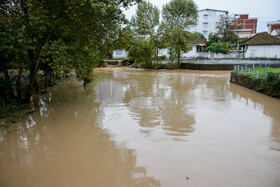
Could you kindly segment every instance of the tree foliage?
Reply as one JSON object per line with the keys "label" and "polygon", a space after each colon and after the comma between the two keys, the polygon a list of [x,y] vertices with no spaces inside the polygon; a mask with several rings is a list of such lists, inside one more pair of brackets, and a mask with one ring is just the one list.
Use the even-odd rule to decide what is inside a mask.
{"label": "tree foliage", "polygon": [[152,67],[152,59],[154,55],[158,59],[158,50],[162,47],[162,43],[160,40],[160,33],[156,31],[159,24],[159,9],[155,6],[149,2],[144,1],[138,4],[136,12],[136,15],[132,17],[130,25],[131,25],[135,33],[135,36],[130,45],[129,52],[129,57],[135,60],[135,61],[144,63],[144,67]]}
{"label": "tree foliage", "polygon": [[190,50],[191,49],[187,46],[190,40],[190,35],[187,31],[190,27],[196,25],[198,16],[197,11],[197,6],[194,2],[193,0],[171,0],[169,3],[163,6],[163,12],[162,14],[163,18],[163,22],[161,26],[164,31],[165,35],[165,38],[169,45],[172,51],[174,51],[176,55],[178,66],[180,62],[180,60],[181,54]]}
{"label": "tree foliage", "polygon": [[[211,35],[211,38],[209,35],[209,40],[212,39],[214,39],[223,42],[228,42],[235,43],[237,42],[239,38],[231,29],[230,23],[232,22],[232,18],[227,15],[221,15],[220,18],[219,22],[217,22],[216,27],[217,32],[216,33]],[[216,40],[215,42],[217,42]]]}
{"label": "tree foliage", "polygon": [[[197,37],[198,37],[206,41],[207,41],[207,39],[203,34],[198,32],[194,32],[193,34]],[[210,34],[211,34],[211,33],[210,32]]]}
{"label": "tree foliage", "polygon": [[[32,92],[38,88],[38,70],[45,72],[44,76],[51,75],[61,75],[75,69],[78,78],[86,83],[92,81],[92,72],[94,67],[100,58],[108,51],[110,42],[113,43],[114,39],[113,35],[120,31],[119,25],[126,21],[121,10],[141,0],[82,0],[78,1],[74,0],[4,0],[0,2],[0,34],[1,72],[4,76],[0,81],[5,88],[12,88],[13,81],[8,72],[9,67],[17,70],[16,81],[17,92],[16,96],[20,102],[25,97],[21,94],[22,88],[22,76],[28,77],[27,91],[25,95],[26,102],[28,101]],[[9,93],[13,93],[10,89]]]}
{"label": "tree foliage", "polygon": [[143,2],[138,4],[137,6],[136,15],[131,17],[131,24],[133,28],[139,36],[147,36],[152,37],[154,36],[156,32],[156,28],[159,24],[159,11],[158,7],[155,6],[149,2],[143,1]]}
{"label": "tree foliage", "polygon": [[216,42],[218,43],[213,43],[206,49],[212,52],[218,53],[222,53],[227,54],[229,50],[230,44],[229,42],[225,43],[227,42]]}
{"label": "tree foliage", "polygon": [[129,49],[129,58],[133,60],[137,63],[143,63],[143,66],[146,68],[151,68],[152,66],[152,57],[154,53],[154,49],[152,45],[150,40],[141,40],[137,39],[139,40],[134,40]]}

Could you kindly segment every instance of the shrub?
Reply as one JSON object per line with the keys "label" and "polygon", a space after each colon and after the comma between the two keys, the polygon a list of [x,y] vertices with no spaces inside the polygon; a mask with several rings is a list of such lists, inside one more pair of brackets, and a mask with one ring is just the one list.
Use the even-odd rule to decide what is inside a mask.
{"label": "shrub", "polygon": [[229,45],[231,44],[223,42],[222,42],[219,42],[211,44],[211,46],[207,47],[207,51],[208,50],[212,52],[227,54],[229,50]]}
{"label": "shrub", "polygon": [[144,63],[145,68],[146,67],[148,67],[152,66],[152,55],[154,54],[154,50],[150,42],[151,41],[145,40],[135,40],[131,46],[130,45],[129,52],[129,56],[128,54],[129,59],[130,59],[138,63]]}
{"label": "shrub", "polygon": [[267,75],[267,81],[272,82],[279,82],[280,80],[279,74],[278,73],[268,72]]}
{"label": "shrub", "polygon": [[162,55],[164,56],[159,56],[159,60],[166,60],[166,55]]}

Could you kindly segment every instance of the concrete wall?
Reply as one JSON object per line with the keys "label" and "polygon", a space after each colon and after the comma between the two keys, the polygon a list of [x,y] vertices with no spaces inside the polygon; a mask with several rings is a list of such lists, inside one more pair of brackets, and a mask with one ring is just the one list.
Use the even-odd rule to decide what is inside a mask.
{"label": "concrete wall", "polygon": [[[196,50],[196,46],[189,46],[192,47],[192,50],[187,53],[185,53],[182,55],[182,59],[198,58],[200,57],[204,58],[208,58],[210,59],[211,57],[216,59],[223,58],[241,58],[244,56],[236,51],[229,51],[229,53],[227,54],[218,53],[204,52],[197,52]],[[159,56],[161,56],[166,55],[167,59],[171,56],[170,55],[168,51],[168,49],[164,49],[160,51]]]}
{"label": "concrete wall", "polygon": [[124,49],[118,49],[114,51],[113,52],[113,59],[121,59],[129,57],[128,56],[128,52]]}
{"label": "concrete wall", "polygon": [[229,51],[229,53],[228,54],[216,53],[215,52],[214,58],[218,58],[216,59],[221,58],[241,58],[244,56],[237,51]]}
{"label": "concrete wall", "polygon": [[273,97],[280,98],[280,88],[279,83],[273,83],[269,81],[261,79],[255,79],[251,78],[246,75],[239,74],[236,72],[232,72],[231,75],[230,82],[246,87],[250,89],[255,90],[257,91]]}
{"label": "concrete wall", "polygon": [[245,53],[245,58],[265,57],[270,58],[279,58],[280,56],[280,45],[263,45],[261,46],[248,46],[248,48],[246,52]]}
{"label": "concrete wall", "polygon": [[[182,59],[195,58],[200,57],[209,58],[209,53],[207,52],[197,52],[197,50],[196,45],[190,45],[190,46],[192,49],[186,53],[182,54]],[[162,49],[161,51],[160,49],[159,56],[164,56],[164,54],[167,58],[168,60],[170,57],[169,49]]]}
{"label": "concrete wall", "polygon": [[[197,50],[196,45],[190,45],[191,49],[192,48],[189,52],[182,54],[182,59],[199,58],[213,58],[217,59],[222,58],[239,58],[244,57],[236,51],[231,51],[227,54],[218,53],[202,52],[197,52]],[[128,52],[123,49],[119,50],[119,51],[117,50],[113,51],[113,59],[120,59],[127,58],[128,54]],[[159,51],[159,56],[163,56],[165,55],[168,60],[170,57],[169,49],[163,49]]]}

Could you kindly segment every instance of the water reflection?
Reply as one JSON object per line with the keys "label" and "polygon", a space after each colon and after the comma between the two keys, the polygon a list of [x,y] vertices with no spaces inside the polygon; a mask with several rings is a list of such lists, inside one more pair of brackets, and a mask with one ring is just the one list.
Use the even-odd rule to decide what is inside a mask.
{"label": "water reflection", "polygon": [[133,150],[117,145],[106,131],[100,128],[100,122],[103,115],[100,109],[100,103],[95,102],[95,85],[84,90],[79,82],[68,81],[68,83],[52,88],[52,99],[49,99],[50,95],[34,96],[34,106],[38,111],[28,118],[24,125],[20,124],[14,127],[13,133],[9,133],[8,129],[1,129],[1,136],[3,140],[0,143],[0,171],[1,175],[0,182],[0,186],[133,186],[137,185],[144,186],[159,186],[159,182],[152,177],[147,175],[145,168],[136,166],[136,155]]}
{"label": "water reflection", "polygon": [[280,101],[236,85],[229,83],[229,72],[179,71],[149,71],[115,68],[100,68],[95,71],[95,80],[90,88],[83,88],[82,83],[72,80],[66,81],[64,85],[60,85],[52,88],[50,94],[33,96],[33,107],[37,112],[29,116],[26,122],[7,128],[1,128],[0,133],[0,186],[245,186],[279,186],[280,157],[279,153],[280,137]]}
{"label": "water reflection", "polygon": [[253,106],[255,110],[259,110],[263,112],[263,114],[271,117],[272,123],[271,129],[272,141],[270,141],[270,148],[272,149],[280,152],[280,100],[275,98],[270,97],[252,90],[250,90],[234,84],[232,84],[230,88],[231,92],[233,93],[233,97],[241,102],[247,103],[245,104],[248,106],[250,102],[252,107]]}

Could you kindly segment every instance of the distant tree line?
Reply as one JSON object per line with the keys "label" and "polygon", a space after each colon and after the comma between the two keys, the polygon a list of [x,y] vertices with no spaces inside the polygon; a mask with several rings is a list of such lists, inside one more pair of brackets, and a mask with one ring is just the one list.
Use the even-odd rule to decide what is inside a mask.
{"label": "distant tree line", "polygon": [[136,15],[132,17],[131,21],[128,26],[131,30],[133,37],[128,45],[127,49],[129,52],[129,57],[137,62],[142,63],[143,67],[150,68],[154,67],[153,58],[158,62],[159,56],[159,50],[165,48],[169,48],[171,55],[171,61],[177,60],[177,66],[179,66],[182,53],[189,51],[190,47],[188,46],[189,42],[194,36],[190,32],[186,31],[191,27],[197,25],[198,13],[197,14],[198,8],[193,0],[172,0],[163,6],[161,13],[162,18],[160,22],[160,10],[149,2],[145,1],[137,5]]}

